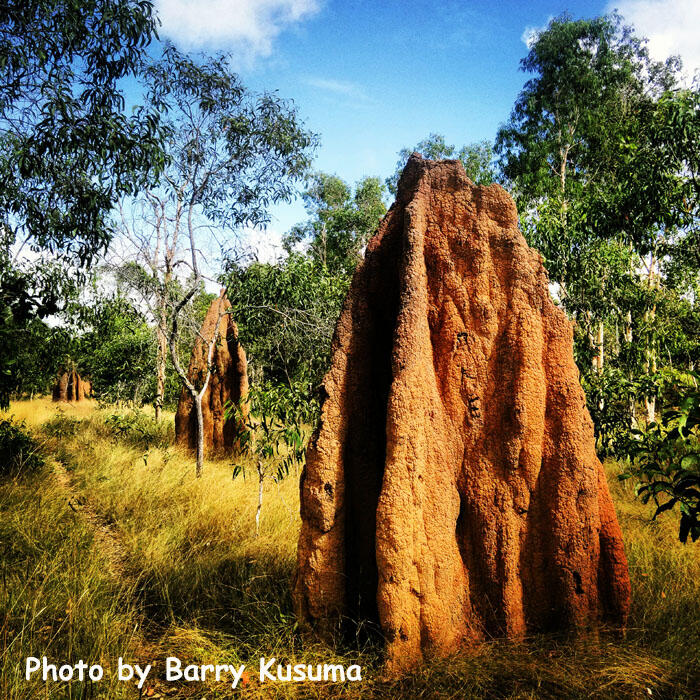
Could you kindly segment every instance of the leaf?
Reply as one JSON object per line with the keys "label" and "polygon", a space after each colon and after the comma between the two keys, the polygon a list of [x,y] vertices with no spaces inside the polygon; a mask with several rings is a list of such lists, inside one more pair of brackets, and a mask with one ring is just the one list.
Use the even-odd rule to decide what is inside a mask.
{"label": "leaf", "polygon": [[652,518],[653,520],[657,518],[657,516],[666,511],[670,510],[676,503],[679,499],[674,497],[674,498],[659,506],[656,510]]}
{"label": "leaf", "polygon": [[685,455],[681,460],[680,463],[681,468],[687,470],[698,469],[700,466],[700,453],[693,453]]}
{"label": "leaf", "polygon": [[245,467],[241,465],[235,465],[233,469],[232,476],[232,480],[234,480],[241,474],[243,474],[244,481],[245,479]]}
{"label": "leaf", "polygon": [[679,539],[681,543],[685,544],[692,525],[692,519],[686,514],[682,514],[680,522],[679,535]]}

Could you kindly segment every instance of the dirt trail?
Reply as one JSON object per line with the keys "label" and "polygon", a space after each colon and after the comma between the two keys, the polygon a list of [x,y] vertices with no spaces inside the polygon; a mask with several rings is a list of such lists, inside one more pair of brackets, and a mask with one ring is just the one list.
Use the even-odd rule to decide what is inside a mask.
{"label": "dirt trail", "polygon": [[[61,463],[54,459],[52,462],[53,472],[59,485],[65,493],[69,507],[77,514],[85,518],[93,530],[96,549],[106,562],[108,575],[135,598],[139,576],[129,564],[125,548],[118,533],[95,508],[88,498],[81,494],[74,484],[71,475]],[[133,656],[140,663],[147,660],[150,664],[162,656],[156,642],[148,638],[146,620],[141,616],[138,628],[134,632],[133,641],[134,645]],[[147,697],[163,697],[159,694],[152,695],[155,690],[163,691],[159,678],[153,677],[144,692],[148,693]],[[158,633],[151,629],[151,634],[157,639]]]}
{"label": "dirt trail", "polygon": [[71,475],[60,462],[54,460],[52,464],[56,479],[66,494],[68,500],[68,504],[74,512],[81,514],[88,522],[93,529],[96,545],[100,553],[107,561],[109,568],[109,575],[131,589],[137,585],[138,577],[128,565],[128,559],[120,537],[98,512],[90,501],[83,495],[79,494],[73,483]]}

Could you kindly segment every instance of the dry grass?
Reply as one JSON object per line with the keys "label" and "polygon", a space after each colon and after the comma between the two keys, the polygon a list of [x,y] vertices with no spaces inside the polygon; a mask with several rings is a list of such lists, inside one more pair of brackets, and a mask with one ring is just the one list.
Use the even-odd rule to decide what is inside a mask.
{"label": "dry grass", "polygon": [[[139,697],[133,687],[108,677],[98,684],[46,685],[25,682],[21,676],[25,656],[45,654],[53,659],[96,660],[111,668],[119,655],[140,663],[154,661],[161,670],[165,656],[176,656],[193,663],[247,663],[252,678],[245,688],[232,691],[228,684],[168,684],[155,677],[149,686],[152,697],[202,698],[249,697],[473,698],[700,698],[700,547],[677,543],[674,519],[649,523],[650,510],[634,500],[628,486],[614,480],[615,463],[608,466],[631,566],[634,600],[630,631],[623,642],[603,634],[600,639],[534,638],[518,644],[497,641],[458,657],[429,664],[399,680],[383,679],[378,649],[360,644],[333,648],[307,644],[298,636],[289,595],[299,523],[297,482],[292,476],[279,486],[267,483],[259,537],[255,537],[254,519],[257,483],[233,478],[231,463],[207,461],[202,479],[196,480],[191,457],[168,444],[169,427],[156,429],[149,446],[116,435],[104,423],[113,410],[90,402],[61,407],[62,418],[55,422],[56,405],[41,399],[13,404],[10,413],[27,421],[50,455],[48,468],[36,476],[0,483],[0,525],[2,562],[0,698],[10,700],[37,698],[108,698]],[[255,674],[260,656],[274,656],[290,663],[360,663],[364,668],[361,684],[257,684]],[[129,575],[115,576],[87,510],[97,515],[121,548]],[[68,474],[75,496],[70,503],[51,470],[51,460],[58,460]]]}

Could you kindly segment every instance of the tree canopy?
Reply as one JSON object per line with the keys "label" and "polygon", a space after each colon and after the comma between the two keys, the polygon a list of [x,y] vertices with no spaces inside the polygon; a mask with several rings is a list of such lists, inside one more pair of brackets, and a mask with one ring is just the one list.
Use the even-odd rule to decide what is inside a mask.
{"label": "tree canopy", "polygon": [[339,177],[323,173],[316,173],[311,177],[303,198],[310,217],[306,222],[296,225],[285,237],[285,246],[289,252],[299,243],[306,243],[312,258],[332,271],[350,275],[360,259],[362,251],[386,211],[383,197],[385,189],[378,177],[365,177],[356,184],[354,191]]}
{"label": "tree canopy", "polygon": [[477,185],[488,185],[498,180],[497,170],[494,160],[494,154],[493,145],[487,140],[471,143],[459,149],[447,143],[443,135],[436,133],[432,133],[413,148],[403,148],[399,153],[394,173],[384,181],[388,190],[392,195],[396,194],[399,179],[408,159],[413,152],[417,152],[425,158],[433,160],[450,159],[459,159],[462,163],[469,178]]}
{"label": "tree canopy", "polygon": [[11,391],[15,388],[12,350],[19,333],[31,319],[55,313],[70,295],[74,281],[111,239],[108,215],[119,195],[143,185],[162,164],[161,135],[157,110],[143,107],[127,116],[120,80],[140,73],[148,44],[155,36],[156,20],[149,0],[90,0],[78,3],[61,0],[9,1],[0,8],[0,271],[0,404],[6,404]]}

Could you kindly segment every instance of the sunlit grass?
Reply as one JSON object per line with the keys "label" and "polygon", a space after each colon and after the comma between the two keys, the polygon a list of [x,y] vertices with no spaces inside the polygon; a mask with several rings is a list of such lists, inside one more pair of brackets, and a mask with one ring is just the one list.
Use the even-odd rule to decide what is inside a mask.
{"label": "sunlit grass", "polygon": [[[9,413],[27,421],[49,456],[47,468],[35,476],[0,483],[0,528],[3,558],[1,699],[44,697],[18,675],[22,661],[29,654],[76,660],[80,657],[114,665],[117,656],[160,663],[168,654],[193,663],[246,663],[252,673],[243,697],[470,698],[700,698],[700,547],[678,543],[672,516],[650,523],[651,510],[634,499],[629,482],[617,483],[615,463],[606,464],[625,539],[633,583],[633,606],[629,631],[624,641],[603,633],[599,639],[536,637],[517,644],[496,641],[450,659],[430,663],[401,679],[383,678],[378,649],[369,646],[340,644],[333,649],[300,638],[292,611],[290,590],[298,531],[298,480],[292,475],[280,484],[266,483],[260,535],[255,537],[256,479],[232,479],[232,460],[206,461],[202,478],[195,479],[192,455],[175,447],[140,447],[108,430],[104,419],[118,410],[91,402],[57,405],[45,399],[14,403]],[[361,663],[365,680],[357,684],[257,684],[255,674],[260,656],[274,656],[289,663]],[[117,579],[81,509],[90,507],[117,539],[127,566]],[[231,698],[229,685],[168,684],[155,677],[152,690],[167,697]],[[70,505],[51,472],[53,459],[61,462],[82,501]],[[87,697],[113,698],[130,697],[127,685],[104,681],[92,687]],[[61,435],[59,420],[50,436],[41,427],[58,414],[81,420],[75,433]],[[47,697],[83,697],[77,683]],[[173,427],[153,428],[159,445]]]}

